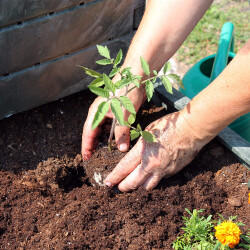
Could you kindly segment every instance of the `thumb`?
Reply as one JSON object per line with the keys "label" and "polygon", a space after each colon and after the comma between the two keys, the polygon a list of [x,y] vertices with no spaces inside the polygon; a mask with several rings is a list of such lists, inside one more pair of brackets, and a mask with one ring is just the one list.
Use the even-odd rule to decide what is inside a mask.
{"label": "thumb", "polygon": [[117,146],[120,151],[124,152],[128,151],[130,143],[130,128],[125,126],[116,126],[115,129],[115,138]]}

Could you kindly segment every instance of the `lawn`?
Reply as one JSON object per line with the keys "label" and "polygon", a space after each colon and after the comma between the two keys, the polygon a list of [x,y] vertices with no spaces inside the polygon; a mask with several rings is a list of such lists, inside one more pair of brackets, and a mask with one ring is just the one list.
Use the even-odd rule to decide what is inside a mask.
{"label": "lawn", "polygon": [[249,22],[250,10],[250,5],[249,1],[245,0],[216,0],[210,7],[204,16],[180,48],[177,53],[177,59],[187,65],[193,64],[203,58],[209,55],[216,53],[220,35],[221,29],[225,22],[232,22],[235,27],[235,51],[236,53],[249,38],[250,30]]}

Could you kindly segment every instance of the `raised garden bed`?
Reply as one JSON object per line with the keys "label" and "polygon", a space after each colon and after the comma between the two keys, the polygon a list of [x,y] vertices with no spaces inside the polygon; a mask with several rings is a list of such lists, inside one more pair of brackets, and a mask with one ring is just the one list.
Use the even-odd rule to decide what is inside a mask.
{"label": "raised garden bed", "polygon": [[[116,165],[124,154],[117,151],[110,153],[103,143],[89,161],[82,163],[80,153],[82,128],[89,107],[94,97],[90,92],[84,91],[46,105],[33,110],[18,114],[0,122],[0,249],[108,249],[170,249],[174,240],[182,231],[182,215],[188,216],[185,209],[205,209],[203,216],[212,214],[214,219],[218,218],[218,212],[226,218],[233,215],[238,215],[238,221],[250,225],[247,182],[250,177],[249,172],[231,152],[215,139],[204,147],[193,162],[176,175],[168,179],[163,180],[155,190],[148,192],[142,189],[129,193],[121,193],[115,188],[111,190],[97,184]],[[151,102],[142,108],[139,117],[140,123],[144,126],[167,113],[164,109],[155,107]],[[245,226],[243,232],[247,231]]]}

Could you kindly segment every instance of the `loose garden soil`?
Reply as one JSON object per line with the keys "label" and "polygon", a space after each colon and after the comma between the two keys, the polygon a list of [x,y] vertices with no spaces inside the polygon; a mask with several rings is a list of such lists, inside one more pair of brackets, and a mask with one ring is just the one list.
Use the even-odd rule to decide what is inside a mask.
{"label": "loose garden soil", "polygon": [[[121,193],[117,188],[109,189],[102,185],[103,178],[112,170],[124,155],[116,150],[109,152],[104,142],[100,145],[92,158],[86,162],[82,162],[80,154],[82,128],[89,107],[94,97],[87,90],[29,111],[21,113],[0,121],[0,249],[161,249],[171,249],[171,245],[175,238],[182,233],[182,216],[187,216],[185,209],[205,209],[203,216],[212,214],[214,219],[218,218],[218,212],[226,218],[233,215],[238,215],[238,220],[248,225],[242,229],[244,233],[250,224],[247,181],[250,177],[249,172],[230,151],[225,148],[215,139],[202,149],[194,161],[176,175],[168,179],[164,179],[155,190],[148,192],[140,188],[134,192],[126,193]],[[155,107],[150,103],[142,108],[138,117],[144,127],[152,121],[166,114],[165,110]]]}

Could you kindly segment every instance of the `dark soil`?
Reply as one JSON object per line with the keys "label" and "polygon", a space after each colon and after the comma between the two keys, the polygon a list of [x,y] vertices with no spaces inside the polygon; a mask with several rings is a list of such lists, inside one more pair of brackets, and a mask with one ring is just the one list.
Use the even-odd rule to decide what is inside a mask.
{"label": "dark soil", "polygon": [[[90,161],[82,163],[80,154],[82,128],[89,106],[93,99],[92,95],[85,91],[44,106],[14,116],[4,120],[0,121],[0,249],[157,249],[161,248],[170,249],[173,241],[182,231],[182,215],[188,216],[184,209],[205,209],[203,216],[212,214],[214,219],[218,218],[217,213],[221,213],[226,218],[233,215],[238,215],[238,220],[247,225],[242,231],[245,232],[250,220],[249,213],[247,180],[250,176],[246,168],[225,148],[215,140],[204,147],[195,160],[179,173],[173,177],[163,180],[155,190],[148,192],[142,189],[129,193],[120,193],[117,188],[109,189],[100,185],[108,172],[112,170],[124,155],[116,150],[109,153],[105,144],[101,144]],[[165,110],[146,105],[140,113],[140,120],[149,123],[165,114]]]}

